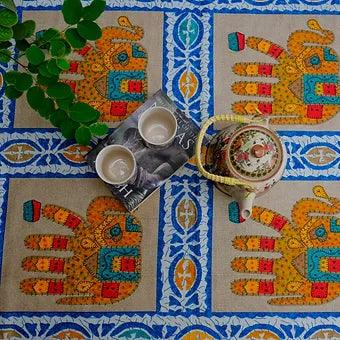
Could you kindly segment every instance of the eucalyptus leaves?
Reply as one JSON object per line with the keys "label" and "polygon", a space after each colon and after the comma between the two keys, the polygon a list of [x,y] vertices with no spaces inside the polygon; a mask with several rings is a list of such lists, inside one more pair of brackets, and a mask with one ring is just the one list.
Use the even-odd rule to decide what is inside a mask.
{"label": "eucalyptus leaves", "polygon": [[94,22],[103,12],[106,4],[104,0],[93,0],[90,5],[83,7],[80,0],[64,0],[62,11],[64,20],[68,25],[62,32],[54,28],[49,28],[43,31],[36,32],[36,24],[32,19],[19,23],[15,5],[13,0],[0,0],[1,5],[0,12],[0,63],[7,63],[12,60],[21,66],[20,71],[9,71],[4,76],[6,86],[5,95],[11,99],[17,99],[25,93],[28,104],[43,117],[49,120],[52,124],[60,129],[64,137],[70,139],[75,138],[79,144],[88,145],[92,137],[105,135],[109,130],[105,124],[97,122],[101,113],[86,103],[79,102],[69,86],[60,80],[62,72],[69,70],[70,64],[66,57],[75,49],[80,49],[84,47],[88,40],[93,41],[99,39],[102,33],[100,27]]}

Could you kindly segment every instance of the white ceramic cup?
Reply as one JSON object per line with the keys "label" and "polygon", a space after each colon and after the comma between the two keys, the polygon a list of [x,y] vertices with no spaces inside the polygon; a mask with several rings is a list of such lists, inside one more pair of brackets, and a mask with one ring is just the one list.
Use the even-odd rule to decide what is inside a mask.
{"label": "white ceramic cup", "polygon": [[173,142],[175,138],[177,130],[177,121],[175,115],[169,110],[165,108],[160,106],[149,108],[149,109],[142,113],[139,118],[138,125],[138,129],[141,136],[146,146],[151,148],[158,149],[164,149],[170,146]]}
{"label": "white ceramic cup", "polygon": [[109,145],[100,151],[96,159],[95,164],[96,170],[100,178],[104,181],[110,184],[117,185],[121,185],[126,184],[133,181],[135,177],[136,173],[136,161],[134,156],[132,152],[127,148],[121,145]]}

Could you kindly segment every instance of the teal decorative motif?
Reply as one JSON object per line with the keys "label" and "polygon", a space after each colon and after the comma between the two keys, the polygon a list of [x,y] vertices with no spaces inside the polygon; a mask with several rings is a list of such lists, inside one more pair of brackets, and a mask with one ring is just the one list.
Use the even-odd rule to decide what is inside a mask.
{"label": "teal decorative motif", "polygon": [[128,83],[129,88],[131,82],[141,81],[146,80],[146,75],[144,71],[110,71],[108,75],[107,95],[110,100],[121,101],[133,101],[144,102],[146,98],[145,94],[142,90],[142,86],[143,85],[139,84],[140,91],[132,90],[128,88],[124,91],[122,88],[122,84],[124,81]]}
{"label": "teal decorative motif", "polygon": [[[340,233],[340,219],[334,218],[335,217],[331,218],[331,222],[330,227],[331,232],[336,233]],[[340,250],[339,251],[340,253]]]}
{"label": "teal decorative motif", "polygon": [[134,223],[134,220],[132,216],[128,216],[126,219],[126,231],[131,232],[140,232],[141,230],[140,225]]}
{"label": "teal decorative motif", "polygon": [[[140,280],[140,273],[134,272],[135,266],[135,259],[139,254],[138,248],[132,247],[118,247],[116,248],[104,248],[100,249],[99,253],[98,264],[97,276],[100,281],[131,281],[135,282]],[[113,271],[113,262],[116,257],[121,263],[121,271]],[[125,265],[123,269],[123,262]]]}
{"label": "teal decorative motif", "polygon": [[146,58],[146,54],[145,52],[139,44],[132,44],[132,56],[136,58]]}
{"label": "teal decorative motif", "polygon": [[304,102],[308,104],[335,104],[340,105],[340,96],[335,95],[329,96],[331,95],[321,95],[317,94],[317,84],[333,84],[338,85],[339,80],[337,75],[328,75],[324,74],[324,75],[307,74],[303,76]]}
{"label": "teal decorative motif", "polygon": [[307,264],[308,262],[307,275],[309,280],[315,282],[340,282],[340,273],[332,272],[324,272],[320,270],[320,263],[321,259],[340,258],[340,248],[337,248],[309,248],[307,251]]}
{"label": "teal decorative motif", "polygon": [[187,17],[180,23],[179,28],[179,38],[185,47],[186,46],[190,48],[190,47],[195,44],[197,38],[199,33],[199,26],[194,17],[190,16],[192,17]]}
{"label": "teal decorative motif", "polygon": [[336,55],[334,54],[332,54],[331,49],[329,47],[325,47],[327,48],[324,48],[324,60],[327,61],[337,61],[338,59]]}

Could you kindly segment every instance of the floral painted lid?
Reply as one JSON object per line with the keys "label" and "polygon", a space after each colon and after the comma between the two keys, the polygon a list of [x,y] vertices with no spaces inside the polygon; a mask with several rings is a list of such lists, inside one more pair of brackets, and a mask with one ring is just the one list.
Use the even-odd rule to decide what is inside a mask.
{"label": "floral painted lid", "polygon": [[276,175],[280,169],[283,159],[283,146],[278,136],[271,130],[263,126],[247,125],[236,132],[231,138],[228,144],[227,153],[227,166],[232,176],[238,178],[251,182],[260,181],[265,181]]}

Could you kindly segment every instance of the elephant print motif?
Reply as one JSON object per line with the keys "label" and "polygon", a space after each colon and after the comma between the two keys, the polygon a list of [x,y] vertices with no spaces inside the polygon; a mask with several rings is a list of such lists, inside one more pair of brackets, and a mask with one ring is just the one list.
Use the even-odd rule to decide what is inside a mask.
{"label": "elephant print motif", "polygon": [[101,112],[101,120],[109,122],[120,121],[136,110],[147,99],[147,76],[146,72],[147,64],[147,51],[137,42],[143,38],[144,32],[141,27],[132,25],[127,17],[122,16],[118,18],[119,27],[105,27],[102,32],[102,37],[96,41],[95,47],[88,44],[83,49],[75,51],[83,60],[72,60],[70,64],[70,68],[65,77],[74,79],[64,81],[69,84],[77,96],[78,100],[89,104]]}
{"label": "elephant print motif", "polygon": [[[256,114],[256,109],[269,116],[271,124],[316,124],[324,122],[334,117],[340,108],[339,65],[339,59],[335,51],[329,46],[334,40],[333,32],[322,28],[317,20],[311,19],[307,21],[308,28],[312,31],[304,30],[295,31],[289,36],[287,44],[288,50],[270,41],[257,37],[249,37],[244,41],[244,35],[238,32],[229,34],[229,41],[241,38],[242,42],[237,50],[243,49],[244,45],[254,50],[265,54],[275,59],[277,63],[236,63],[233,67],[234,73],[240,76],[257,77],[272,77],[278,81],[274,83],[269,82],[237,81],[232,86],[232,91],[237,95],[262,97],[259,101],[246,100],[235,102],[232,106],[233,113],[248,115]],[[262,98],[272,99],[264,102]],[[229,43],[230,49],[234,50]]]}
{"label": "elephant print motif", "polygon": [[291,220],[271,210],[260,207],[253,207],[252,219],[280,233],[281,237],[245,236],[238,236],[234,238],[233,245],[237,250],[246,251],[277,252],[282,256],[278,258],[260,257],[238,257],[233,260],[231,266],[234,271],[255,274],[262,274],[275,275],[275,279],[271,280],[257,279],[240,279],[232,282],[231,286],[232,292],[239,295],[268,296],[277,296],[269,299],[269,304],[278,305],[313,305],[322,304],[336,299],[340,293],[340,218],[332,216],[340,212],[340,199],[329,196],[322,186],[315,186],[313,190],[316,198],[304,198],[296,202],[292,209]]}
{"label": "elephant print motif", "polygon": [[[26,247],[32,250],[59,252],[57,251],[72,252],[72,257],[38,256],[25,257],[22,262],[22,268],[27,271],[53,274],[53,278],[42,277],[25,279],[21,282],[20,286],[23,293],[34,295],[56,295],[61,296],[56,303],[73,305],[80,304],[109,304],[117,302],[131,295],[137,287],[141,278],[141,251],[142,227],[140,222],[124,208],[120,202],[110,197],[98,197],[91,202],[87,210],[87,215],[86,219],[64,208],[47,204],[42,210],[42,216],[73,231],[73,236],[62,234],[52,234],[29,235],[25,240]],[[35,200],[24,203],[24,220],[33,222],[39,219],[41,204]]]}

